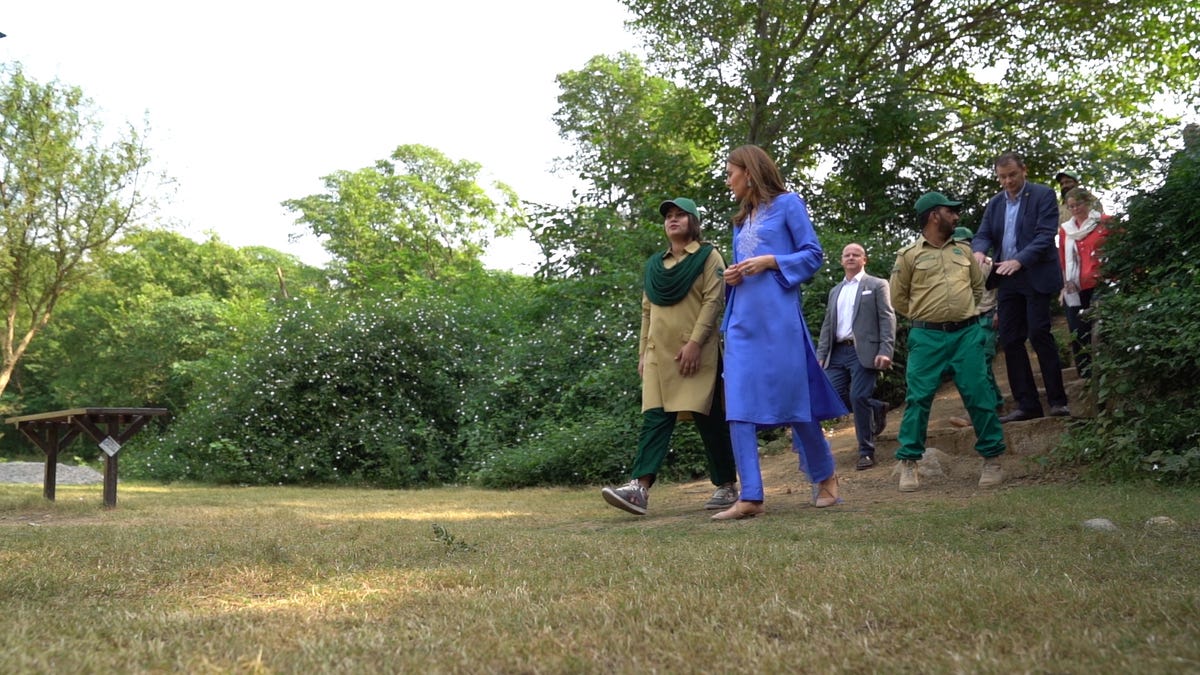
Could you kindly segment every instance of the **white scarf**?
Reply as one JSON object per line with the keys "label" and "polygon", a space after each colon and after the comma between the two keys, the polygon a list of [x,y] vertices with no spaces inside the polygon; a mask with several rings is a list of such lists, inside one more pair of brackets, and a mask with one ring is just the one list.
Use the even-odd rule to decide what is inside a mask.
{"label": "white scarf", "polygon": [[1091,210],[1083,224],[1077,224],[1073,217],[1061,225],[1067,237],[1062,243],[1064,248],[1066,268],[1064,280],[1074,282],[1078,288],[1080,284],[1080,258],[1076,242],[1083,239],[1099,225],[1101,217],[1101,212]]}

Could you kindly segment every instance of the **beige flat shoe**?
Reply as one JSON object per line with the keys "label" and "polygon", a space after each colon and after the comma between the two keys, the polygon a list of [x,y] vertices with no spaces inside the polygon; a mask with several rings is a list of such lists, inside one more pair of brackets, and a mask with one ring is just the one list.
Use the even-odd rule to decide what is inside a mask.
{"label": "beige flat shoe", "polygon": [[817,508],[826,508],[843,502],[839,495],[840,487],[840,482],[836,473],[817,485],[814,496],[813,505]]}
{"label": "beige flat shoe", "polygon": [[735,520],[753,517],[765,513],[765,509],[762,504],[746,501],[739,500],[731,507],[712,516],[712,520]]}

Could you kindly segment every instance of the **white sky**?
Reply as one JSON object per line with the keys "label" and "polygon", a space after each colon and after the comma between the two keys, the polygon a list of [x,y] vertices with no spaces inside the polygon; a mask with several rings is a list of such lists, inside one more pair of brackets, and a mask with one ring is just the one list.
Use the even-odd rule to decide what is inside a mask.
{"label": "white sky", "polygon": [[[54,78],[79,87],[105,114],[107,128],[149,117],[149,143],[158,167],[177,180],[176,192],[159,217],[199,240],[209,230],[233,246],[261,245],[292,253],[312,264],[323,264],[328,258],[312,234],[290,244],[288,235],[304,233],[279,202],[321,192],[320,177],[338,170],[357,170],[389,156],[399,144],[431,145],[455,160],[470,160],[483,165],[483,181],[505,181],[524,199],[562,204],[570,201],[571,179],[550,174],[553,159],[569,153],[550,118],[557,106],[556,74],[582,67],[591,56],[637,49],[632,35],[624,31],[625,10],[617,0],[576,0],[554,3],[537,0],[444,0],[440,2],[341,0],[334,2],[116,0],[30,0],[7,3],[0,15],[0,61],[22,63],[28,75],[44,83]],[[528,240],[495,245],[486,260],[491,267],[527,270],[537,251]]]}

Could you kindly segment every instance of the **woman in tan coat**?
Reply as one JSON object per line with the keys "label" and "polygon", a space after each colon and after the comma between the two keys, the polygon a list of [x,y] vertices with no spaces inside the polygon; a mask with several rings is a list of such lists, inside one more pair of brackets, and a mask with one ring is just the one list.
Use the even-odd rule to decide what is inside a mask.
{"label": "woman in tan coat", "polygon": [[680,413],[691,414],[705,446],[711,481],[718,487],[704,508],[724,509],[737,501],[735,466],[719,388],[720,364],[718,324],[724,308],[724,260],[712,245],[701,241],[700,221],[695,203],[687,198],[675,198],[659,205],[670,249],[653,255],[646,263],[638,369],[643,382],[642,395],[643,424],[632,472],[633,479],[626,486],[602,488],[602,496],[610,505],[640,516],[646,514],[648,492],[667,454],[669,442]]}

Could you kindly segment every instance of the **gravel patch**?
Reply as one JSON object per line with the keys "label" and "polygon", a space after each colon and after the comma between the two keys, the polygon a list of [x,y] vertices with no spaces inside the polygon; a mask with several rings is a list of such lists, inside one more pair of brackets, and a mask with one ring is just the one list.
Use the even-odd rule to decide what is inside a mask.
{"label": "gravel patch", "polygon": [[[34,483],[41,484],[44,480],[44,464],[35,462],[0,462],[0,483]],[[58,463],[56,471],[56,485],[75,485],[98,484],[103,483],[103,475],[90,467],[69,465]]]}

